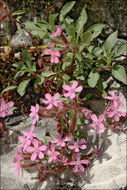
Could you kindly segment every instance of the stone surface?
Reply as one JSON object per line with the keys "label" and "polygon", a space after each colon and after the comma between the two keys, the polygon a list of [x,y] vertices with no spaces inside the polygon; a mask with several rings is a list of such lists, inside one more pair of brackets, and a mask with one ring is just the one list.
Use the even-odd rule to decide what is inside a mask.
{"label": "stone surface", "polygon": [[13,47],[17,48],[21,46],[21,47],[24,46],[22,47],[26,46],[24,47],[28,46],[31,46],[32,45],[32,41],[30,37],[30,36],[23,34],[17,34],[13,36],[10,42],[10,43]]}
{"label": "stone surface", "polygon": [[88,24],[89,26],[96,23],[102,23],[106,24],[106,28],[104,32],[104,35],[108,35],[114,31],[117,30],[119,31],[119,37],[127,37],[127,31],[126,33],[127,24],[126,19],[127,21],[126,9],[127,11],[127,1],[123,0],[97,0],[95,1],[93,0],[89,2],[87,7],[88,13],[88,20],[89,20]]}

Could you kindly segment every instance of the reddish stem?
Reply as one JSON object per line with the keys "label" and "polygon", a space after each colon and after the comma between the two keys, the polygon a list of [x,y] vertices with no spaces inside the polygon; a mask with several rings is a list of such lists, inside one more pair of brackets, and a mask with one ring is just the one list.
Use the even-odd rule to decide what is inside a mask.
{"label": "reddish stem", "polygon": [[60,36],[64,43],[69,46],[68,42],[66,38],[63,34],[62,32]]}
{"label": "reddish stem", "polygon": [[73,118],[72,117],[72,122],[70,126],[70,132],[73,136],[74,132],[76,125],[77,117],[76,116],[76,112]]}
{"label": "reddish stem", "polygon": [[39,163],[32,163],[30,164],[22,164],[21,167],[24,168],[29,168],[37,165]]}
{"label": "reddish stem", "polygon": [[59,118],[57,122],[57,130],[59,134],[60,132],[60,135],[62,130],[61,127],[61,119]]}
{"label": "reddish stem", "polygon": [[54,114],[50,115],[38,113],[38,114],[40,117],[49,118],[53,118],[57,116]]}
{"label": "reddish stem", "polygon": [[51,42],[64,45],[65,43],[62,42],[54,39],[51,39]]}

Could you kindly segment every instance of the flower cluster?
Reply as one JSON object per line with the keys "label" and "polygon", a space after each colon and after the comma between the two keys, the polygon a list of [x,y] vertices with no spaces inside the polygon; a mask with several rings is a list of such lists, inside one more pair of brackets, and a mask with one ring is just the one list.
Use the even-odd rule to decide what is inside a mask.
{"label": "flower cluster", "polygon": [[[86,140],[82,137],[74,137],[74,133],[76,125],[77,116],[80,115],[79,119],[84,115],[86,120],[93,121],[89,125],[90,128],[94,128],[97,134],[104,130],[105,114],[110,118],[112,117],[116,120],[118,120],[116,116],[116,109],[119,109],[124,104],[120,100],[120,98],[123,98],[123,95],[117,96],[112,92],[109,93],[113,96],[108,96],[105,98],[112,101],[107,108],[104,114],[97,116],[90,110],[87,108],[82,107],[78,105],[77,92],[82,92],[82,86],[78,86],[78,82],[74,81],[71,86],[64,84],[63,87],[63,96],[70,99],[69,103],[65,103],[63,97],[62,99],[59,93],[57,93],[52,96],[49,93],[45,94],[45,98],[40,101],[47,106],[46,107],[42,107],[37,104],[35,106],[31,106],[31,111],[30,115],[33,119],[33,125],[29,131],[24,132],[24,136],[19,136],[19,141],[21,142],[19,145],[20,150],[17,154],[14,161],[14,166],[17,170],[16,171],[16,175],[19,175],[21,167],[31,167],[34,165],[38,165],[40,168],[40,175],[42,174],[46,176],[42,178],[44,179],[53,171],[51,170],[58,171],[62,168],[69,168],[73,170],[77,174],[80,172],[84,173],[86,166],[90,165],[91,160],[87,159],[88,157],[81,152],[87,148],[86,144]],[[33,132],[35,128],[35,124],[39,121],[39,116],[50,118],[55,117],[58,123],[57,125],[58,129],[57,138],[52,138],[46,143],[38,139],[36,134]],[[66,117],[72,110],[77,114],[73,114],[72,121],[67,120]],[[62,129],[62,124],[61,119],[65,118],[65,122],[68,129]],[[99,155],[98,150],[94,150],[91,154]],[[26,160],[30,162],[25,166],[23,165]],[[41,115],[40,110],[48,113],[49,114],[42,113]],[[111,114],[111,110],[115,112],[115,114]],[[123,117],[126,115],[122,113]],[[119,115],[121,113],[119,110]],[[116,128],[119,126],[117,124]]]}
{"label": "flower cluster", "polygon": [[120,109],[123,105],[123,102],[120,101],[121,98],[124,98],[123,94],[121,94],[118,96],[117,97],[113,91],[111,91],[108,93],[112,96],[107,96],[106,99],[111,100],[111,102],[107,110],[106,109],[106,113],[109,118],[113,118],[114,120],[118,122],[119,121],[121,116],[124,117],[126,116],[126,113],[122,111],[120,111]]}
{"label": "flower cluster", "polygon": [[[14,166],[17,170],[16,171],[16,175],[19,175],[20,173],[21,164],[22,160],[24,163],[25,159],[24,159],[26,154],[29,154],[29,159],[33,162],[36,160],[41,160],[42,166],[44,165],[46,160],[47,160],[47,164],[54,163],[54,165],[57,161],[59,164],[60,165],[66,167],[70,165],[75,165],[75,168],[74,166],[73,171],[77,173],[78,171],[84,172],[85,168],[81,165],[83,164],[87,165],[91,163],[86,159],[82,160],[80,160],[81,156],[80,149],[83,150],[87,148],[87,146],[85,144],[85,139],[83,138],[79,140],[75,141],[72,136],[70,137],[65,136],[63,139],[62,134],[58,134],[58,138],[54,139],[51,139],[48,144],[49,145],[45,145],[43,142],[36,138],[36,134],[34,133],[32,133],[34,129],[34,127],[32,127],[30,131],[31,132],[24,132],[25,137],[21,136],[20,135],[19,140],[23,143],[19,145],[20,151],[17,151],[16,157],[14,159]],[[74,158],[71,157],[75,152],[77,156]]]}

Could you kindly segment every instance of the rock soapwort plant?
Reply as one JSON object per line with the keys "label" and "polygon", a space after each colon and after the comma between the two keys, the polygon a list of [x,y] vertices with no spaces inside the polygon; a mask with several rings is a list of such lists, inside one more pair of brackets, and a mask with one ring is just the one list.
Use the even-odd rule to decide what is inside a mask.
{"label": "rock soapwort plant", "polygon": [[[67,169],[72,170],[77,174],[85,172],[86,168],[90,165],[92,161],[91,157],[97,152],[94,150],[90,153],[88,155],[84,154],[83,150],[87,149],[87,143],[85,139],[81,135],[76,137],[77,127],[76,129],[78,119],[84,117],[84,110],[85,108],[81,106],[81,101],[78,97],[77,93],[81,92],[83,88],[79,86],[77,81],[74,81],[71,86],[67,85],[63,85],[63,90],[69,91],[63,93],[63,97],[58,93],[54,95],[53,99],[50,94],[46,94],[45,96],[48,100],[42,99],[42,103],[48,105],[47,107],[43,107],[36,104],[35,106],[31,106],[31,112],[29,116],[33,118],[33,124],[30,131],[24,132],[24,136],[19,136],[19,141],[21,142],[19,145],[19,149],[14,160],[14,166],[16,169],[16,175],[19,175],[21,168],[25,168],[37,166],[38,170],[38,177],[40,181],[45,180],[48,176],[52,175],[57,174],[62,171]],[[108,123],[106,120],[106,115],[110,119],[111,117],[112,124],[119,121],[118,117],[125,117],[126,113],[119,111],[119,107],[124,106],[119,97],[123,97],[123,95],[117,96],[115,94],[112,90],[110,93],[113,96],[107,96],[106,99],[110,99],[111,101],[106,109],[105,114],[98,117],[94,114],[91,114],[89,126],[95,129],[97,135],[105,129],[104,125]],[[49,118],[55,118],[57,122],[57,138],[50,137],[47,143],[43,140],[38,139],[36,134],[33,132],[36,124],[40,117]],[[9,108],[15,103],[9,101],[6,105],[3,97],[1,100],[0,116],[5,117],[5,113],[13,114],[12,113]],[[113,110],[109,116],[109,111],[110,107]],[[91,124],[91,120],[93,121]]]}
{"label": "rock soapwort plant", "polygon": [[[4,98],[3,94],[8,91],[15,89],[22,97],[26,93],[26,89],[30,82],[33,81],[35,90],[39,89],[45,89],[44,97],[42,96],[41,102],[31,106],[30,112],[29,116],[33,118],[32,125],[30,131],[25,131],[19,138],[20,143],[14,160],[14,166],[16,169],[16,175],[19,175],[21,168],[28,168],[36,166],[38,178],[40,181],[44,181],[50,176],[56,175],[66,170],[70,170],[76,174],[84,175],[86,170],[90,166],[100,150],[93,148],[91,143],[92,152],[86,153],[88,146],[87,141],[77,127],[84,124],[86,120],[89,128],[94,131],[97,136],[101,133],[103,133],[105,129],[110,128],[122,131],[122,126],[120,126],[120,120],[127,115],[119,109],[124,105],[120,99],[124,97],[122,94],[118,95],[113,91],[109,91],[109,97],[106,93],[107,84],[102,75],[102,71],[109,71],[114,78],[127,85],[126,79],[126,75],[124,67],[115,63],[115,59],[121,56],[126,51],[126,43],[119,45],[115,51],[115,45],[117,41],[117,30],[107,38],[102,47],[96,47],[92,44],[94,40],[102,31],[105,25],[101,24],[96,24],[84,31],[84,26],[87,20],[87,14],[84,6],[79,17],[75,23],[72,18],[67,15],[75,4],[75,0],[64,5],[59,15],[59,24],[55,25],[56,18],[58,17],[58,14],[53,14],[49,16],[49,23],[45,21],[41,21],[36,23],[32,22],[28,22],[22,23],[15,17],[23,13],[20,10],[14,13],[10,13],[5,5],[1,2],[0,5],[4,12],[0,21],[2,21],[7,17],[17,23],[18,28],[18,32],[27,32],[31,37],[37,53],[37,63],[31,61],[31,57],[27,50],[23,50],[22,57],[23,58],[22,62],[14,63],[12,66],[18,70],[14,78],[16,80],[15,85],[5,88],[1,94],[3,96],[0,100],[0,117],[3,118],[8,114],[12,114],[14,112],[10,108],[15,104],[11,101],[6,104]],[[102,97],[108,101],[103,114],[99,115],[84,106],[84,103],[90,94],[86,94],[85,98],[81,98],[81,93],[87,88],[96,88],[102,93]],[[57,137],[47,136],[40,140],[34,130],[40,118],[52,118],[56,120],[57,124]],[[46,38],[47,42],[44,46],[43,50],[41,52],[34,39],[33,35],[39,35],[42,39]],[[3,121],[0,119],[0,129],[3,125]]]}
{"label": "rock soapwort plant", "polygon": [[[108,103],[104,114],[97,116],[90,110],[86,108],[82,107],[82,103],[79,97],[79,93],[83,90],[82,86],[78,86],[78,81],[73,81],[72,85],[63,85],[63,96],[57,93],[52,97],[49,93],[44,96],[48,99],[42,99],[41,102],[47,106],[43,107],[37,104],[35,106],[31,106],[31,111],[30,115],[33,119],[33,124],[30,131],[26,131],[23,136],[19,136],[19,140],[21,144],[19,144],[19,149],[14,160],[14,166],[16,169],[16,175],[19,175],[21,168],[27,168],[37,166],[39,180],[42,181],[46,180],[48,176],[55,175],[65,170],[70,170],[77,174],[85,174],[87,167],[91,165],[94,155],[98,156],[97,152],[100,150],[94,150],[88,154],[83,153],[87,148],[87,142],[82,135],[78,135],[77,124],[78,119],[84,119],[85,122],[86,118],[89,122],[89,127],[94,129],[97,135],[103,132],[105,128],[113,126],[116,131],[116,126],[120,126],[118,122],[121,117],[125,117],[127,113],[118,110],[124,105],[119,98],[124,98],[122,94],[118,96],[112,91],[108,92],[112,95],[106,97],[110,102]],[[57,122],[57,137],[53,138],[49,136],[45,136],[43,140],[37,138],[37,135],[33,132],[39,117],[48,118],[54,118]],[[88,110],[89,118],[86,113],[87,109]],[[65,90],[68,91],[66,94]],[[111,113],[108,111],[111,110]]]}
{"label": "rock soapwort plant", "polygon": [[[34,86],[34,90],[37,92],[43,87],[45,87],[46,91],[51,91],[53,92],[54,86],[57,92],[65,82],[67,85],[69,80],[77,80],[81,83],[84,88],[97,88],[103,95],[108,85],[109,84],[105,81],[104,72],[107,72],[111,74],[113,78],[127,85],[127,81],[126,74],[124,67],[115,61],[126,51],[127,43],[122,43],[116,47],[118,31],[113,32],[104,42],[104,44],[98,45],[94,45],[94,42],[101,33],[105,26],[104,24],[95,24],[91,26],[91,27],[84,31],[84,27],[87,21],[87,15],[85,7],[81,10],[81,14],[76,21],[71,18],[68,14],[75,5],[75,1],[71,1],[63,6],[59,14],[50,14],[48,22],[43,20],[36,22],[28,21],[21,23],[18,17],[25,13],[21,10],[11,13],[9,11],[4,3],[0,3],[0,6],[3,11],[3,15],[1,17],[1,23],[6,18],[10,19],[16,23],[18,29],[18,33],[27,33],[31,38],[36,51],[35,53],[37,57],[37,62],[31,61],[31,55],[25,48],[22,53],[22,61],[12,64],[13,71],[17,70],[16,71],[13,84],[3,90],[2,93],[10,90],[17,89],[17,91],[21,96],[25,95],[27,86],[32,82]],[[34,37],[38,36],[44,41],[46,41],[43,46],[37,46]],[[57,20],[57,26],[55,23]]]}

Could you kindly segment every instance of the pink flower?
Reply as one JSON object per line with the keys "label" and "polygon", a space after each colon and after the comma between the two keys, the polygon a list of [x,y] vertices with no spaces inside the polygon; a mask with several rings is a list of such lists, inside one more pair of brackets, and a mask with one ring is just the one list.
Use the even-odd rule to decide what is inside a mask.
{"label": "pink flower", "polygon": [[71,86],[64,84],[63,87],[64,91],[65,90],[69,92],[65,93],[64,94],[65,97],[70,97],[71,99],[75,98],[76,95],[74,94],[77,92],[81,92],[83,88],[82,86],[76,87],[78,86],[78,82],[76,81],[74,81],[72,85],[73,86]]}
{"label": "pink flower", "polygon": [[106,96],[106,99],[114,101],[112,102],[115,107],[119,106],[118,107],[124,106],[123,105],[123,104],[120,100],[120,99],[125,97],[123,96],[125,95],[121,94],[118,96],[115,95],[115,92],[111,91],[108,93],[112,96]]}
{"label": "pink flower", "polygon": [[75,167],[73,169],[74,172],[79,172],[80,170],[83,174],[84,172],[84,166],[83,168],[82,164],[88,165],[90,162],[89,161],[85,159],[86,160],[80,160],[80,153],[77,153],[77,161],[72,161],[68,164],[71,165],[75,165]]}
{"label": "pink flower", "polygon": [[27,147],[31,144],[31,140],[23,137],[21,136],[18,137],[18,139],[23,143],[19,145],[19,148],[23,147],[23,151],[25,151]]}
{"label": "pink flower", "polygon": [[51,151],[49,150],[48,149],[47,153],[50,157],[48,161],[48,163],[49,163],[56,160],[58,158],[56,157],[60,155],[60,152],[56,151],[55,152],[55,147],[52,143],[51,147]]}
{"label": "pink flower", "polygon": [[54,106],[58,107],[60,103],[63,103],[61,101],[57,101],[57,100],[60,96],[60,94],[58,93],[55,94],[53,98],[50,94],[47,93],[45,96],[45,98],[48,100],[42,99],[41,101],[46,104],[50,104],[47,106],[48,111],[50,109]]}
{"label": "pink flower", "polygon": [[20,174],[21,164],[20,162],[16,162],[15,164],[14,162],[14,168],[16,168],[16,176],[18,176]]}
{"label": "pink flower", "polygon": [[38,113],[39,109],[39,105],[37,103],[35,106],[31,106],[30,112],[31,110],[31,112],[29,116],[32,117],[33,117],[33,125],[39,120],[39,116]]}
{"label": "pink flower", "polygon": [[31,160],[34,161],[35,160],[37,156],[41,159],[45,158],[44,157],[44,153],[41,152],[44,151],[48,148],[44,145],[41,145],[39,148],[39,141],[35,139],[34,140],[33,138],[32,143],[34,146],[35,147],[28,146],[26,149],[27,152],[32,152],[33,153],[31,157]]}
{"label": "pink flower", "polygon": [[21,165],[21,159],[22,161],[24,157],[23,156],[22,152],[21,151],[17,151],[17,153],[14,159],[14,168],[18,169],[16,171],[16,175],[17,177],[20,173]]}
{"label": "pink flower", "polygon": [[55,51],[54,46],[55,45],[50,45],[50,49],[46,49],[44,50],[44,54],[49,55],[51,55],[51,63],[58,63],[59,61],[58,57],[60,57],[60,52],[59,51]]}
{"label": "pink flower", "polygon": [[1,98],[0,101],[1,106],[0,109],[0,117],[3,117],[4,118],[8,112],[9,115],[13,114],[13,111],[8,108],[12,107],[14,104],[14,102],[12,101],[10,101],[6,104],[3,98]]}
{"label": "pink flower", "polygon": [[60,26],[56,25],[55,28],[56,28],[56,32],[51,35],[55,37],[56,37],[60,35],[61,35],[62,29]]}
{"label": "pink flower", "polygon": [[104,124],[102,122],[104,119],[104,115],[100,115],[98,119],[97,117],[94,113],[91,117],[91,119],[94,121],[91,125],[90,123],[90,127],[96,127],[96,133],[98,134],[100,130],[103,130],[104,128]]}
{"label": "pink flower", "polygon": [[22,151],[17,151],[16,156],[14,158],[14,162],[20,162],[18,161],[23,160],[24,156],[23,157]]}
{"label": "pink flower", "polygon": [[64,140],[65,142],[72,141],[73,137],[72,139],[72,136],[66,136]]}
{"label": "pink flower", "polygon": [[119,121],[119,117],[123,116],[124,118],[126,115],[126,113],[118,110],[118,107],[115,107],[112,103],[107,110],[106,113],[110,119],[111,118],[114,117],[115,121]]}
{"label": "pink flower", "polygon": [[51,143],[55,143],[57,147],[58,146],[64,147],[66,145],[64,141],[65,140],[61,138],[62,136],[62,134],[59,134],[58,137],[58,139],[51,139],[50,141]]}
{"label": "pink flower", "polygon": [[34,136],[35,138],[36,136],[35,132],[34,134],[33,131],[35,127],[36,126],[32,126],[30,131],[29,132],[25,131],[27,132],[24,132],[24,136],[25,134],[26,138],[32,140]]}
{"label": "pink flower", "polygon": [[81,138],[79,142],[78,140],[78,142],[73,139],[72,139],[71,143],[72,141],[73,145],[69,145],[68,147],[69,149],[73,149],[76,151],[74,152],[79,152],[79,149],[86,149],[86,145],[83,143],[85,143],[85,139],[83,137],[82,140]]}
{"label": "pink flower", "polygon": [[92,112],[92,111],[86,108],[83,108],[82,111],[85,115],[86,118],[89,119],[91,118]]}

